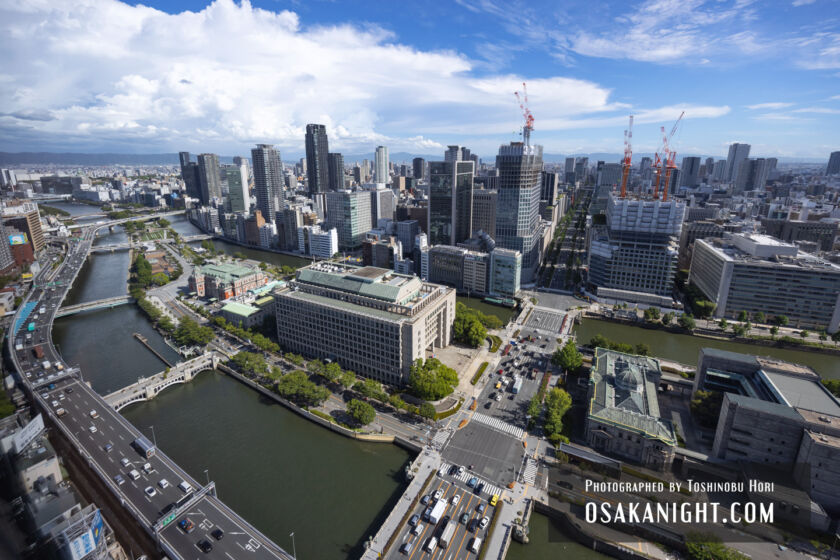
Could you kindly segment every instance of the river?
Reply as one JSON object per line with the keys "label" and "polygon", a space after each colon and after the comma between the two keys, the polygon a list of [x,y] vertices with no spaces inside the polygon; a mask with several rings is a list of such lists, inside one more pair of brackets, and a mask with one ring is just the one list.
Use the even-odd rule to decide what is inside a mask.
{"label": "river", "polygon": [[[205,480],[205,468],[216,483],[221,498],[278,544],[291,551],[290,533],[295,532],[297,553],[304,559],[359,558],[364,540],[373,535],[405,488],[403,471],[412,456],[394,445],[356,442],[333,433],[264,398],[238,382],[216,372],[204,372],[188,384],[174,386],[152,400],[122,410],[127,419],[150,437],[152,425],[158,446],[198,480]],[[125,305],[110,310],[84,313],[56,320],[53,338],[67,363],[80,365],[85,379],[102,395],[163,370],[166,366],[131,335],[139,332],[170,361],[177,361],[177,354],[168,347],[135,305]],[[125,293],[128,251],[90,256],[70,294],[73,304]],[[234,249],[272,261],[278,255],[231,245]],[[176,230],[191,235],[190,224],[177,223],[171,219]],[[117,242],[120,231],[103,237],[101,243]]]}
{"label": "river", "polygon": [[711,347],[729,351],[767,356],[795,363],[808,365],[825,378],[840,378],[840,357],[829,354],[741,343],[666,332],[661,330],[638,327],[620,323],[595,319],[583,319],[580,325],[575,326],[575,333],[580,344],[585,344],[598,333],[613,341],[632,344],[645,343],[650,347],[652,355],[685,364],[696,365],[699,358],[699,350],[704,347]]}
{"label": "river", "polygon": [[560,558],[571,560],[599,560],[611,557],[590,549],[572,540],[564,535],[557,522],[544,515],[533,513],[530,519],[529,530],[529,543],[524,545],[512,540],[505,560],[555,559]]}

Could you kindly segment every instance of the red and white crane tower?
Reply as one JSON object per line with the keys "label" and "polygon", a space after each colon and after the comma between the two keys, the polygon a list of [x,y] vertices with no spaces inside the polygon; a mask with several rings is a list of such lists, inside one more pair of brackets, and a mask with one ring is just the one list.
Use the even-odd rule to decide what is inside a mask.
{"label": "red and white crane tower", "polygon": [[670,134],[666,137],[664,135],[664,127],[662,128],[664,145],[664,154],[666,158],[665,165],[666,169],[665,182],[663,188],[663,194],[662,198],[663,202],[667,201],[671,173],[673,169],[676,169],[675,163],[676,151],[671,149],[670,142],[674,135],[685,113],[684,110],[671,128]]}
{"label": "red and white crane tower", "polygon": [[627,180],[631,166],[632,154],[632,139],[633,115],[629,115],[629,126],[624,132],[624,150],[623,169],[622,171],[620,196],[622,199],[626,197],[626,186]]}
{"label": "red and white crane tower", "polygon": [[526,83],[522,82],[522,94],[518,91],[513,92],[523,113],[524,120],[523,133],[523,140],[526,147],[530,146],[530,133],[534,128],[534,118],[528,106],[528,99]]}

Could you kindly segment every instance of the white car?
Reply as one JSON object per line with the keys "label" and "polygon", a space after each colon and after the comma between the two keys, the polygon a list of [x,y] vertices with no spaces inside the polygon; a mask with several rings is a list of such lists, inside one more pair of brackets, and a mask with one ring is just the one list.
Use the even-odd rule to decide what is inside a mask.
{"label": "white car", "polygon": [[152,497],[156,495],[157,493],[155,489],[151,486],[148,486],[144,491],[147,496]]}
{"label": "white car", "polygon": [[434,494],[434,499],[437,500],[441,498],[442,494],[443,494],[441,490],[437,490]]}
{"label": "white car", "polygon": [[96,426],[91,425],[89,428],[90,433],[92,433],[92,434],[97,432],[97,430]]}
{"label": "white car", "polygon": [[482,518],[479,524],[480,529],[484,529],[488,524],[489,522],[489,518],[486,516]]}
{"label": "white car", "polygon": [[459,466],[458,469],[457,473],[459,476],[464,474],[465,470],[465,469],[463,466]]}
{"label": "white car", "polygon": [[451,501],[451,505],[453,505],[453,506],[458,504],[460,500],[460,496],[459,494],[455,494],[452,498]]}
{"label": "white car", "polygon": [[124,457],[120,459],[120,462],[123,467],[127,467],[131,464],[129,460],[126,458]]}
{"label": "white car", "polygon": [[165,479],[161,479],[158,483],[158,486],[162,489],[164,489],[170,486],[169,482]]}
{"label": "white car", "polygon": [[99,416],[96,410],[94,409],[95,410],[91,410],[89,414],[91,418],[95,419]]}

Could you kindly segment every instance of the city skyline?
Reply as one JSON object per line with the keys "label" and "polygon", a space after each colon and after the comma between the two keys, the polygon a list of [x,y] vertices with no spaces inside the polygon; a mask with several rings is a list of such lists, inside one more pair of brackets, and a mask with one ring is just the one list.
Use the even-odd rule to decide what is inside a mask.
{"label": "city skyline", "polygon": [[[91,0],[81,10],[50,1],[37,6],[0,7],[0,43],[12,56],[4,63],[0,151],[176,152],[246,153],[256,143],[271,143],[283,152],[302,152],[306,124],[323,122],[335,152],[366,153],[383,144],[393,152],[441,153],[448,144],[468,145],[488,160],[500,146],[518,138],[522,118],[513,94],[525,79],[536,123],[534,138],[549,153],[619,153],[628,114],[636,115],[635,152],[654,152],[660,137],[659,126],[669,127],[683,109],[687,111],[682,131],[674,143],[679,153],[724,157],[730,142],[750,143],[756,155],[823,159],[837,147],[840,110],[837,22],[825,17],[827,0],[761,6],[748,2],[641,2],[626,6],[615,4],[557,6],[460,0],[446,5],[419,3],[397,8],[360,3],[336,5],[253,2],[151,2],[153,7],[131,6],[117,1]],[[47,38],[35,31],[47,21],[55,21]]]}

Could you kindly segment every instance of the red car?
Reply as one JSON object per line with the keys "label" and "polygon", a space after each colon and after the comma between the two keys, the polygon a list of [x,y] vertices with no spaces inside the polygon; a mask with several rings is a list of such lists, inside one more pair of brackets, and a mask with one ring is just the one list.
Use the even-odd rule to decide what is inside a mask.
{"label": "red car", "polygon": [[500,375],[502,375],[504,371],[503,369],[499,369],[497,373]]}

